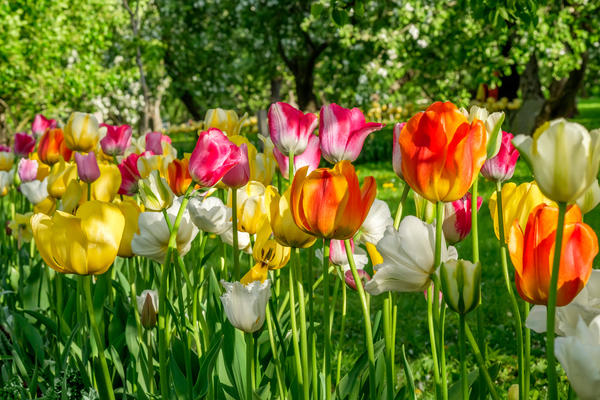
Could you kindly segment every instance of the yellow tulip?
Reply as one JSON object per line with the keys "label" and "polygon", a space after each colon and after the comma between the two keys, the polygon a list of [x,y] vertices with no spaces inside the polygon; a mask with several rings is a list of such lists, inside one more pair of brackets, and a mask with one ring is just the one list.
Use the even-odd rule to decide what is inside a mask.
{"label": "yellow tulip", "polygon": [[[237,190],[237,208],[238,230],[253,235],[257,232],[263,220],[267,219],[267,213],[264,201],[265,188],[262,183],[255,181],[251,181],[246,185]],[[231,191],[229,191],[228,200],[228,206],[231,207]]]}
{"label": "yellow tulip", "polygon": [[70,150],[86,153],[94,150],[100,138],[99,124],[96,118],[91,114],[77,112],[73,112],[70,117],[64,130],[64,139],[67,146]]}
{"label": "yellow tulip", "polygon": [[125,196],[123,200],[115,200],[114,204],[118,207],[125,218],[125,224],[123,234],[118,251],[118,256],[123,257],[133,257],[134,255],[131,246],[131,242],[135,233],[139,234],[138,219],[141,212],[140,208],[133,198]]}
{"label": "yellow tulip", "polygon": [[226,110],[219,108],[207,110],[204,121],[204,130],[211,128],[215,128],[219,129],[225,133],[230,137],[238,135],[247,117],[246,113],[240,118],[234,110]]}
{"label": "yellow tulip", "polygon": [[75,215],[58,211],[51,217],[44,214],[34,214],[31,219],[32,230],[36,245],[44,261],[52,268],[61,273],[73,273],[81,275],[93,274],[97,275],[106,272],[116,258],[125,225],[125,218],[117,206],[109,203],[94,200],[81,205]]}
{"label": "yellow tulip", "polygon": [[265,220],[259,229],[253,249],[253,257],[256,263],[241,280],[240,282],[245,285],[255,281],[264,282],[268,275],[268,270],[273,270],[281,268],[286,265],[290,258],[290,247],[280,245],[272,236],[272,231],[268,222]]}
{"label": "yellow tulip", "polygon": [[288,189],[282,196],[278,193],[276,188],[272,186],[268,186],[265,193],[265,204],[271,229],[276,240],[282,245],[297,248],[306,248],[311,246],[316,242],[316,237],[306,233],[297,226],[294,220],[289,206],[290,202],[290,190]]}
{"label": "yellow tulip", "polygon": [[52,167],[47,179],[48,179],[48,183],[47,188],[49,195],[57,199],[62,198],[70,182],[76,180],[77,176],[77,169],[75,163],[71,162],[65,162],[62,156],[57,164],[56,162]]}
{"label": "yellow tulip", "polygon": [[[100,173],[100,177],[91,184],[91,192],[90,199],[106,202],[111,202],[117,194],[121,183],[121,175],[117,166],[113,164],[104,163],[99,165]],[[88,184],[78,181],[73,178],[67,183],[67,188],[62,195],[62,210],[68,212],[72,212],[77,206],[82,204],[87,200]]]}
{"label": "yellow tulip", "polygon": [[14,163],[14,159],[15,157],[13,152],[11,151],[0,151],[0,171],[9,171],[12,167]]}
{"label": "yellow tulip", "polygon": [[[550,205],[555,205],[555,203],[544,196],[535,182],[533,181],[528,183],[524,183],[518,186],[514,183],[510,182],[503,185],[501,192],[502,196],[502,205],[505,239],[508,240],[511,227],[514,221],[518,219],[521,230],[525,231],[525,229],[530,212],[538,205],[544,203]],[[497,238],[499,239],[499,229],[497,211],[497,198],[496,193],[493,193],[489,201],[489,207],[494,226],[494,230]]]}
{"label": "yellow tulip", "polygon": [[48,215],[52,215],[56,210],[56,201],[53,197],[49,196],[34,206],[33,209],[34,213],[42,213]]}
{"label": "yellow tulip", "polygon": [[158,170],[160,174],[163,178],[168,176],[168,165],[173,161],[173,157],[168,157],[161,155],[141,155],[137,161],[137,165],[138,171],[142,179],[148,177],[153,170]]}
{"label": "yellow tulip", "polygon": [[33,214],[34,213],[28,212],[24,214],[16,213],[14,219],[9,223],[8,227],[11,231],[12,236],[17,239],[17,245],[20,250],[23,242],[27,243],[31,241],[32,237],[32,232],[31,228],[30,219]]}

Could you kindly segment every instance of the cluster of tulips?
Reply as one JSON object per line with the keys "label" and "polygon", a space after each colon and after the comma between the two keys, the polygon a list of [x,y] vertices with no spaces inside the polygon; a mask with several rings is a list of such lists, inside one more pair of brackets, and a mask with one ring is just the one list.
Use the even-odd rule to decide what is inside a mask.
{"label": "cluster of tulips", "polygon": [[[76,342],[80,349],[92,347],[91,357],[81,350],[79,363],[92,362],[91,380],[104,398],[115,399],[116,374],[127,380],[107,342],[92,285],[103,276],[127,283],[139,337],[127,339],[127,348],[146,344],[146,368],[138,390],[168,398],[220,397],[209,374],[228,346],[246,345],[244,376],[229,376],[230,397],[251,399],[267,391],[283,398],[344,398],[339,380],[344,341],[332,346],[332,324],[340,286],[342,292],[341,339],[344,331],[347,287],[357,292],[363,318],[367,366],[361,373],[366,398],[398,398],[397,375],[395,371],[396,292],[425,292],[433,371],[433,389],[436,399],[449,399],[444,344],[446,309],[459,317],[460,398],[470,398],[465,346],[468,341],[480,371],[480,392],[501,398],[487,369],[482,317],[475,338],[465,318],[473,310],[479,312],[482,266],[479,260],[477,212],[483,200],[477,195],[479,174],[497,185],[489,202],[509,301],[515,322],[519,383],[511,386],[510,398],[529,399],[531,361],[527,328],[546,333],[548,398],[558,398],[556,358],[560,361],[576,394],[583,400],[597,399],[600,388],[600,277],[591,267],[598,250],[597,236],[581,217],[599,203],[600,133],[561,119],[543,125],[531,136],[514,136],[501,130],[504,116],[475,106],[469,111],[439,101],[394,127],[392,168],[405,184],[394,219],[387,203],[376,198],[376,179],[367,176],[361,186],[354,167],[366,137],[385,125],[366,121],[362,111],[332,104],[321,107],[319,116],[300,111],[285,103],[274,103],[267,112],[270,137],[261,137],[262,153],[240,131],[242,120],[232,111],[210,109],[193,151],[180,159],[168,136],[156,131],[133,139],[131,127],[100,124],[92,114],[74,112],[63,127],[39,114],[32,124],[32,134],[16,133],[12,147],[0,147],[0,193],[11,198],[9,228],[18,246],[29,241],[53,272],[49,279],[55,287],[57,327],[64,323],[63,274],[74,274],[83,335]],[[214,308],[221,308],[236,331],[225,344],[215,338]],[[384,296],[381,313],[383,344],[375,343],[369,296]],[[510,182],[520,153],[531,168],[535,181],[518,185]],[[417,398],[410,366],[403,351],[405,397]],[[453,245],[470,235],[473,242],[472,259],[460,258]],[[323,289],[322,320],[315,324],[315,288]],[[417,216],[404,215],[405,203],[412,189]],[[528,305],[523,306],[513,291],[508,259],[512,262],[517,293]],[[33,212],[18,213],[31,207],[21,201],[21,210],[14,210],[20,195],[32,204]],[[201,355],[201,376],[199,384],[192,373]],[[185,360],[185,373],[172,366],[180,356]],[[211,253],[205,251],[209,239],[218,239]],[[262,368],[264,358],[274,361],[274,368]],[[113,302],[112,284],[103,300]],[[317,275],[312,266],[319,258],[322,268]],[[284,311],[289,319],[289,330],[283,330]],[[284,364],[288,352],[293,355],[290,368]],[[378,367],[385,368],[385,380],[379,379]],[[279,273],[289,263],[287,280]],[[158,347],[157,372],[152,349]],[[265,357],[258,342],[268,343]],[[332,277],[335,281],[333,300],[330,291]],[[138,294],[136,284],[149,288]],[[324,347],[316,350],[318,334]],[[322,159],[333,166],[319,168]],[[215,304],[208,290],[221,299]],[[260,336],[265,320],[268,332]],[[157,344],[152,334],[157,326]]]}

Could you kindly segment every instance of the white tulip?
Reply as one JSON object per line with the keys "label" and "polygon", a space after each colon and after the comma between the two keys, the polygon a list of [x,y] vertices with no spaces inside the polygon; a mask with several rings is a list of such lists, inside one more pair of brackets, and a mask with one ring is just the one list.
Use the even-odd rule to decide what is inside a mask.
{"label": "white tulip", "polygon": [[513,143],[530,166],[540,189],[544,195],[554,201],[572,203],[585,193],[596,180],[600,164],[600,130],[589,132],[580,124],[569,122],[563,119],[557,119],[543,125],[534,133],[533,137],[525,135],[518,135],[513,139]]}
{"label": "white tulip", "polygon": [[592,320],[588,325],[581,319],[578,321],[574,335],[566,337],[559,337],[555,339],[555,353],[557,358],[565,371],[570,382],[575,392],[581,400],[600,400],[600,315]]}
{"label": "white tulip", "polygon": [[[573,300],[572,302],[565,306],[556,308],[556,317],[555,330],[558,335],[565,336],[570,336],[575,334],[578,322],[581,318],[587,324],[598,315],[600,315],[600,270],[592,270],[590,277],[587,284]],[[547,311],[546,306],[540,305],[534,305],[531,310],[526,321],[526,327],[539,333],[546,332],[546,323]]]}
{"label": "white tulip", "polygon": [[[435,251],[435,226],[424,222],[413,216],[407,216],[402,221],[397,232],[393,227],[388,227],[383,238],[378,243],[377,248],[384,262],[374,267],[375,273],[372,279],[365,285],[365,289],[372,295],[377,295],[387,291],[410,292],[424,291],[430,284],[431,276],[435,271],[434,259]],[[452,246],[446,247],[445,241],[442,236],[441,251],[441,262],[458,258],[457,250]]]}
{"label": "white tulip", "polygon": [[473,105],[468,113],[464,108],[460,110],[468,119],[470,123],[475,119],[478,119],[484,123],[487,134],[487,157],[488,159],[496,156],[500,149],[502,140],[501,127],[506,115],[502,112],[489,113],[486,108],[483,108]]}
{"label": "white tulip", "polygon": [[228,319],[233,326],[247,333],[253,333],[260,329],[264,323],[267,303],[270,297],[270,280],[266,279],[262,284],[260,281],[254,281],[247,285],[237,282],[232,283],[221,280],[221,283],[227,291],[220,297],[226,314]]}
{"label": "white tulip", "polygon": [[377,199],[375,199],[371,206],[368,214],[357,234],[355,238],[357,243],[371,243],[375,245],[382,239],[388,226],[392,226],[394,221],[393,221],[388,204],[384,201]]}
{"label": "white tulip", "polygon": [[[252,250],[250,236],[247,232],[238,231],[238,249],[248,254],[252,254]],[[220,237],[223,242],[233,247],[233,229],[230,222],[226,230],[220,234]]]}
{"label": "white tulip", "polygon": [[600,202],[600,186],[597,180],[578,198],[577,198],[575,202],[581,210],[583,214],[593,210]]}
{"label": "white tulip", "polygon": [[144,290],[140,296],[136,296],[138,312],[140,316],[140,320],[145,329],[149,329],[153,328],[156,324],[159,307],[159,301],[158,292],[155,290]]}
{"label": "white tulip", "polygon": [[[140,214],[138,221],[139,234],[135,234],[132,240],[131,246],[134,254],[146,257],[161,263],[165,261],[169,238],[170,234],[163,213],[153,212],[144,212]],[[198,228],[193,224],[188,210],[186,209],[183,213],[176,238],[176,244],[179,255],[184,256],[190,250],[192,242],[198,232]],[[174,223],[182,201],[182,197],[174,199],[172,206],[166,210],[171,224]]]}
{"label": "white tulip", "polygon": [[34,205],[35,205],[46,199],[49,195],[47,189],[47,177],[43,181],[35,180],[27,182],[23,182],[19,187],[22,194]]}
{"label": "white tulip", "polygon": [[231,209],[225,206],[221,199],[212,196],[210,197],[194,197],[190,199],[188,206],[189,211],[193,222],[199,229],[209,233],[221,234],[231,227]]}

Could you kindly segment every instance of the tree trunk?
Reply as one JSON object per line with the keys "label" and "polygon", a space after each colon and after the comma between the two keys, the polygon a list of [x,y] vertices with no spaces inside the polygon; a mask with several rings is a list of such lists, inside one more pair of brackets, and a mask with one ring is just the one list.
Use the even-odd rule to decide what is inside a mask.
{"label": "tree trunk", "polygon": [[588,52],[582,53],[582,60],[579,68],[571,71],[567,77],[553,82],[550,87],[550,98],[546,103],[541,117],[544,121],[561,117],[570,118],[577,114],[576,96],[583,85],[584,78],[589,58]]}
{"label": "tree trunk", "polygon": [[183,103],[188,111],[192,116],[193,119],[198,121],[202,119],[199,111],[199,107],[194,97],[189,90],[185,90],[180,92],[180,98]]}
{"label": "tree trunk", "polygon": [[531,55],[524,71],[520,78],[520,87],[523,99],[522,107],[510,118],[510,125],[513,134],[531,134],[538,125],[538,117],[545,103],[545,99],[542,93],[539,75],[539,68],[535,51]]}
{"label": "tree trunk", "polygon": [[294,74],[296,91],[298,99],[298,105],[300,110],[313,112],[317,110],[317,100],[313,90],[314,90],[314,65],[307,65],[305,68],[301,68]]}

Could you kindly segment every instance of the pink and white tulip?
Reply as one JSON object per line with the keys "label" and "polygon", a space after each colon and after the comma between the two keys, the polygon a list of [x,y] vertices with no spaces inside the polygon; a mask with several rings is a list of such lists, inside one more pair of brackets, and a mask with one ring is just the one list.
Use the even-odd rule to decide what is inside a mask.
{"label": "pink and white tulip", "polygon": [[121,174],[121,185],[119,189],[118,193],[122,195],[128,195],[130,196],[138,192],[138,182],[141,177],[137,165],[138,159],[140,158],[140,154],[132,153],[124,159],[122,161],[118,166]]}
{"label": "pink and white tulip", "polygon": [[248,156],[248,147],[246,143],[243,143],[240,147],[241,157],[240,162],[231,169],[223,176],[222,181],[224,184],[231,188],[239,188],[247,184],[250,178],[250,168]]}
{"label": "pink and white tulip", "polygon": [[518,158],[519,158],[519,153],[512,143],[513,135],[502,130],[502,139],[499,151],[494,157],[487,159],[481,169],[481,174],[486,178],[490,180],[501,182],[508,180],[513,176]]}
{"label": "pink and white tulip", "polygon": [[[308,173],[318,168],[321,158],[321,151],[319,145],[319,138],[315,135],[311,135],[308,140],[308,144],[303,153],[294,157],[294,172],[303,167],[308,165]],[[288,180],[289,170],[289,158],[276,147],[273,150],[273,154],[278,164],[281,173],[284,178]]]}
{"label": "pink and white tulip", "polygon": [[402,160],[399,141],[399,135],[403,128],[406,124],[406,121],[401,123],[397,123],[394,127],[393,134],[393,169],[397,176],[404,180],[401,167]]}
{"label": "pink and white tulip", "polygon": [[37,177],[38,168],[38,164],[37,160],[31,160],[23,158],[19,161],[18,168],[18,175],[22,183],[23,182],[27,182],[35,180]]}
{"label": "pink and white tulip", "polygon": [[271,105],[268,112],[268,121],[271,140],[279,151],[287,156],[292,152],[296,155],[302,154],[308,146],[309,138],[314,131],[317,125],[317,116],[311,113],[303,113],[287,103],[278,102]]}
{"label": "pink and white tulip", "polygon": [[100,176],[100,172],[95,153],[91,152],[86,155],[78,153],[75,153],[75,159],[79,178],[84,182],[89,184],[97,180]]}
{"label": "pink and white tulip", "polygon": [[[346,252],[344,240],[340,240],[332,239],[330,242],[329,255],[329,259],[332,264],[340,266],[345,271],[349,270],[350,266]],[[357,269],[361,270],[368,262],[368,257],[364,250],[359,247],[355,247],[353,239],[350,239],[351,248],[353,253],[353,258]]]}
{"label": "pink and white tulip", "polygon": [[372,132],[382,129],[386,124],[371,122],[367,123],[363,114],[358,108],[348,109],[342,107],[334,103],[321,107],[319,122],[319,131],[321,150],[324,158],[331,163],[336,163],[343,160],[355,161],[358,157],[362,149],[366,137]]}
{"label": "pink and white tulip", "polygon": [[[465,196],[458,200],[445,204],[443,228],[444,237],[448,243],[453,244],[460,242],[471,232],[471,211],[472,209],[471,194],[467,193]],[[482,202],[482,197],[478,196],[477,203],[477,210],[480,209]]]}
{"label": "pink and white tulip", "polygon": [[15,133],[13,151],[17,157],[26,157],[33,151],[35,147],[36,141],[35,137],[31,136],[24,132]]}
{"label": "pink and white tulip", "polygon": [[201,132],[195,147],[191,155],[189,165],[189,171],[194,181],[205,187],[211,187],[221,180],[224,175],[241,161],[242,157],[240,148],[230,141],[227,137],[221,130],[215,128],[211,128],[206,131]]}
{"label": "pink and white tulip", "polygon": [[123,155],[131,143],[132,133],[132,128],[128,125],[122,125],[118,126],[114,125],[110,125],[102,123],[100,126],[106,128],[106,135],[102,138],[100,142],[103,152],[108,155],[113,156]]}
{"label": "pink and white tulip", "polygon": [[53,119],[48,119],[41,114],[37,114],[34,119],[32,123],[31,129],[33,134],[36,138],[42,135],[49,129],[53,129],[57,127],[57,121]]}

